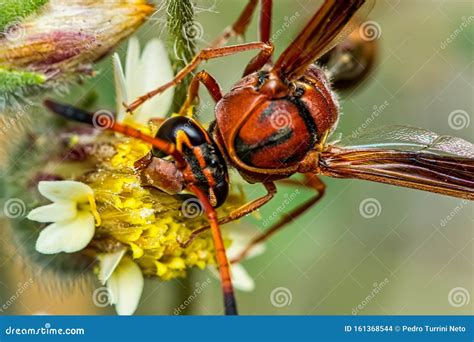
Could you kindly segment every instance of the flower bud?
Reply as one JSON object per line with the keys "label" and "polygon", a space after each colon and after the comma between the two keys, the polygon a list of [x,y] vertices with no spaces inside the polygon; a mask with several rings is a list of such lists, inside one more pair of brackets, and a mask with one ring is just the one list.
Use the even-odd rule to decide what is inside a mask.
{"label": "flower bud", "polygon": [[[29,95],[43,89],[57,88],[58,84],[92,74],[92,63],[104,56],[118,43],[136,30],[155,8],[145,0],[81,0],[17,1],[12,5],[10,0],[4,0],[5,4],[0,12],[0,21],[2,32],[0,32],[0,107],[2,102],[10,104],[16,99]],[[38,8],[18,8],[23,2],[36,4]],[[27,17],[20,17],[23,13]]]}

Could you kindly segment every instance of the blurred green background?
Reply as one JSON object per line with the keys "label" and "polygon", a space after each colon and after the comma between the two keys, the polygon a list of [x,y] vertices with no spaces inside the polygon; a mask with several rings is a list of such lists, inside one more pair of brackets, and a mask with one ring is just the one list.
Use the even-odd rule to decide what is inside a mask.
{"label": "blurred green background", "polygon": [[[444,196],[368,182],[325,178],[327,194],[320,203],[269,241],[265,254],[243,263],[256,282],[255,292],[237,292],[241,314],[303,315],[334,314],[473,314],[473,301],[469,298],[473,293],[473,203]],[[368,127],[397,124],[419,127],[473,141],[472,125],[451,126],[448,117],[454,111],[462,111],[469,121],[473,112],[474,7],[471,1],[427,1],[378,1],[370,16],[380,27],[380,53],[375,71],[363,86],[341,98],[342,113],[337,132],[348,135],[373,117]],[[15,302],[0,314],[114,314],[113,307],[98,308],[93,305],[91,294],[96,285],[85,282],[75,286],[64,285],[54,280],[36,280]],[[210,273],[196,270],[189,279],[165,282],[148,279],[137,314],[169,314],[193,293],[195,283],[205,281]],[[3,241],[0,266],[0,304],[7,302],[11,295],[31,277],[27,262],[19,256],[3,224],[1,237]],[[246,1],[226,0],[222,1],[198,1],[199,12],[196,19],[204,30],[199,46],[204,46],[236,18]],[[273,32],[283,27],[288,18],[298,13],[298,20],[289,26],[275,41],[277,55],[287,46],[321,3],[308,0],[275,0]],[[114,108],[114,91],[110,58],[98,64],[99,75],[82,86],[72,87],[69,99],[75,102],[93,89],[98,90],[101,108]],[[239,78],[252,52],[207,62],[204,68],[215,76],[224,90],[228,90]],[[211,284],[187,308],[186,314],[218,314],[222,312],[219,282],[211,277]],[[151,37],[159,36],[165,39],[164,14],[162,10],[138,33],[143,43]],[[277,197],[259,212],[262,218],[268,217],[295,189],[281,186]],[[376,217],[368,218],[361,215],[360,206],[367,198],[379,204]],[[245,186],[249,199],[263,194],[262,185]],[[257,20],[255,16],[245,40],[256,40]],[[283,303],[271,303],[277,288],[284,288]],[[288,207],[292,207],[310,196],[310,192],[302,191]],[[240,224],[253,224],[263,230],[262,220],[247,218]],[[381,107],[386,102],[385,109],[374,117],[374,106]],[[202,117],[209,122],[214,114],[208,109]],[[209,103],[210,99],[203,91],[202,104]],[[124,58],[126,43],[117,48]],[[375,287],[380,290],[374,295]]]}

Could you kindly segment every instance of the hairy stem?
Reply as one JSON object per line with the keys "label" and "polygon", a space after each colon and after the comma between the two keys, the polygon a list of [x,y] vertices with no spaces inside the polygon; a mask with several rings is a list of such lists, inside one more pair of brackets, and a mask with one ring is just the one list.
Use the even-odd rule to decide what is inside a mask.
{"label": "hairy stem", "polygon": [[[166,0],[168,40],[167,42],[168,46],[169,56],[175,73],[182,69],[195,55],[196,43],[196,39],[200,33],[196,31],[196,23],[194,20],[194,8],[191,0]],[[191,79],[190,74],[175,88],[172,111],[177,112],[185,100],[187,89]]]}

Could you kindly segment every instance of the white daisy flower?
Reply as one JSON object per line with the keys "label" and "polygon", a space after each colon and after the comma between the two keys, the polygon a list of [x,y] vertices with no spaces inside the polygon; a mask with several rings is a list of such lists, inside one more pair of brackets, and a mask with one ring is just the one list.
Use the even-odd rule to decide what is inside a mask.
{"label": "white daisy flower", "polygon": [[27,218],[34,221],[45,223],[53,222],[42,230],[36,242],[36,250],[41,253],[46,254],[53,254],[61,252],[72,253],[81,250],[87,246],[92,239],[95,231],[94,217],[99,225],[100,219],[96,209],[93,190],[87,185],[83,183],[75,181],[40,181],[37,188],[42,195],[54,203],[33,209],[28,215]]}
{"label": "white daisy flower", "polygon": [[99,280],[106,286],[109,293],[110,302],[115,305],[115,309],[119,315],[132,315],[136,310],[143,290],[144,278],[141,270],[138,265],[129,258],[125,256],[125,248],[117,252],[104,254],[99,257],[100,263]]}
{"label": "white daisy flower", "polygon": [[[236,258],[259,233],[255,226],[248,225],[239,225],[239,227],[234,226],[228,227],[224,227],[226,234],[232,242],[230,246],[226,249],[226,253],[229,260]],[[252,292],[255,288],[255,282],[241,263],[231,264],[231,276],[234,287],[239,290],[247,292]],[[265,243],[259,243],[252,248],[246,256],[245,260],[255,257],[264,253],[266,248]],[[219,274],[215,266],[209,266],[211,273],[219,279]]]}
{"label": "white daisy flower", "polygon": [[174,90],[171,88],[149,100],[132,114],[128,114],[123,104],[127,104],[133,101],[140,96],[173,79],[174,75],[164,44],[159,39],[153,39],[148,42],[140,56],[140,46],[138,38],[132,37],[129,41],[125,67],[125,73],[119,57],[117,53],[113,54],[114,77],[115,81],[117,114],[117,121],[122,122],[130,120],[138,123],[147,124],[151,118],[163,118],[168,112],[172,103]]}

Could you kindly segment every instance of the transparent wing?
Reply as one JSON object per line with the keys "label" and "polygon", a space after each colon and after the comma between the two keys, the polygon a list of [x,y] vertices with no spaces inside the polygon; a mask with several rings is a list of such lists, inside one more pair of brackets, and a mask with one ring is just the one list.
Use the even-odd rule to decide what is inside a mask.
{"label": "transparent wing", "polygon": [[321,174],[341,178],[355,178],[368,180],[424,190],[469,199],[474,199],[474,144],[459,138],[447,136],[442,136],[427,130],[402,126],[385,127],[374,130],[327,145],[321,156],[320,163]]}
{"label": "transparent wing", "polygon": [[389,126],[368,130],[355,136],[349,136],[334,145],[350,149],[364,150],[377,148],[382,149],[430,153],[445,155],[449,155],[474,158],[474,144],[460,138],[440,135],[431,131],[424,129],[405,126]]}

